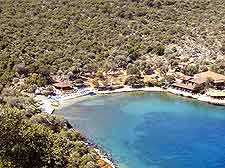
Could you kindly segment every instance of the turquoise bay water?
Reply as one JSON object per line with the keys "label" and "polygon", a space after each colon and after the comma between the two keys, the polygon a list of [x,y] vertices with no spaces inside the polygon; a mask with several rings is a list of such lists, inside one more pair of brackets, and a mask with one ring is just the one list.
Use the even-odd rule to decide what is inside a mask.
{"label": "turquoise bay water", "polygon": [[117,160],[120,168],[211,168],[225,168],[225,107],[214,106],[174,96],[156,93],[146,93],[144,94],[118,94],[107,96],[93,97],[89,99],[65,108],[57,113],[64,116],[67,119],[84,134],[92,139],[103,147],[106,151],[111,153],[114,159]]}

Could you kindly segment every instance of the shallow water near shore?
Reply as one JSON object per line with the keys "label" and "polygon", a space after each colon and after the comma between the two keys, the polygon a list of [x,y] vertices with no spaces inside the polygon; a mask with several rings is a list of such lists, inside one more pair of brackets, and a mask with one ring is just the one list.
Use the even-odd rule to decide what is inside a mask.
{"label": "shallow water near shore", "polygon": [[97,96],[74,104],[57,111],[56,114],[62,115],[71,122],[72,125],[80,130],[85,135],[104,148],[108,152],[112,154],[113,159],[117,161],[120,168],[211,168],[220,168],[225,167],[225,107],[211,105],[176,96],[172,96],[165,93],[158,93],[130,94],[125,93],[121,94],[115,94],[107,96]]}

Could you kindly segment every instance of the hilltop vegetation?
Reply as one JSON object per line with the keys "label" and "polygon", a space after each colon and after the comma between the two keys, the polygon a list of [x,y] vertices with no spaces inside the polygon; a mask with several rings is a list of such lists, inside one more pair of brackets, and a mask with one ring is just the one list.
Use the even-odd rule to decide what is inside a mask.
{"label": "hilltop vegetation", "polygon": [[224,60],[225,48],[225,11],[225,0],[113,0],[16,0],[0,0],[0,79],[2,84],[5,84],[17,75],[27,75],[35,72],[43,75],[49,72],[78,73],[92,71],[96,71],[100,68],[106,70],[113,70],[117,68],[127,68],[128,64],[133,63],[137,60],[144,62],[150,59],[150,66],[157,66],[155,61],[157,57],[169,61],[168,66],[172,64],[170,60],[180,61],[181,56],[189,58],[194,57],[201,61],[206,59],[213,60],[218,67],[225,66]]}

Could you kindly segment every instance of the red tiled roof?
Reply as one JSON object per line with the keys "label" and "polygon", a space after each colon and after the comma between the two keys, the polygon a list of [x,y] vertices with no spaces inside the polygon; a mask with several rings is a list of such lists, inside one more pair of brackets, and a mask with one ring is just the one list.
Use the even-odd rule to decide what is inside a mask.
{"label": "red tiled roof", "polygon": [[54,83],[53,86],[60,88],[72,87],[74,85],[70,82],[60,82],[58,83]]}
{"label": "red tiled roof", "polygon": [[177,82],[173,84],[173,86],[186,89],[190,90],[194,90],[194,86],[192,84],[188,84],[180,83]]}
{"label": "red tiled roof", "polygon": [[183,75],[183,77],[182,75],[180,79],[183,80],[189,80],[194,77],[191,76]]}
{"label": "red tiled roof", "polygon": [[57,75],[50,75],[50,76],[53,81],[54,82],[55,82],[59,83],[63,81],[62,77]]}
{"label": "red tiled roof", "polygon": [[207,79],[201,78],[193,78],[195,79],[191,79],[190,81],[199,85],[204,83],[208,80]]}

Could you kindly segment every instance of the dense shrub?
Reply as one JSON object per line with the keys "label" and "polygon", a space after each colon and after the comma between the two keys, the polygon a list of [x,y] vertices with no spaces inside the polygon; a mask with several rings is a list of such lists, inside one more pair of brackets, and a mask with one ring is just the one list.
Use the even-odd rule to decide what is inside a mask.
{"label": "dense shrub", "polygon": [[[53,130],[50,124],[46,124],[46,120],[52,120],[52,117],[46,116],[41,120],[35,120],[35,122],[25,117],[23,111],[18,110],[7,107],[1,107],[0,114],[0,158],[0,167],[19,167],[23,168],[36,167],[72,167],[71,165],[78,168],[84,168],[92,166],[96,166],[96,154],[91,150],[89,148],[84,141],[85,139],[76,130],[70,129],[64,129],[64,126],[53,124],[55,128]],[[58,130],[55,133],[55,129]]]}
{"label": "dense shrub", "polygon": [[[225,8],[225,2],[220,0],[207,1],[203,0],[148,0],[132,1],[128,0],[118,1],[69,0],[52,1],[33,0],[27,1],[23,0],[16,2],[13,0],[1,1],[0,11],[0,81],[4,85],[11,81],[14,76],[19,75],[27,75],[27,73],[36,73],[44,76],[45,73],[61,71],[66,74],[71,71],[70,76],[72,79],[78,74],[85,72],[96,71],[100,68],[104,68],[106,71],[118,68],[126,68],[129,63],[133,63],[146,55],[151,56],[155,55],[167,57],[166,48],[171,44],[179,46],[176,50],[184,51],[188,50],[190,56],[198,56],[198,51],[205,48],[210,52],[207,56],[213,57],[211,53],[219,54],[221,57],[224,53],[224,36],[223,19]],[[40,79],[38,82],[30,81],[39,85],[46,83]],[[191,49],[186,48],[190,45]]]}

